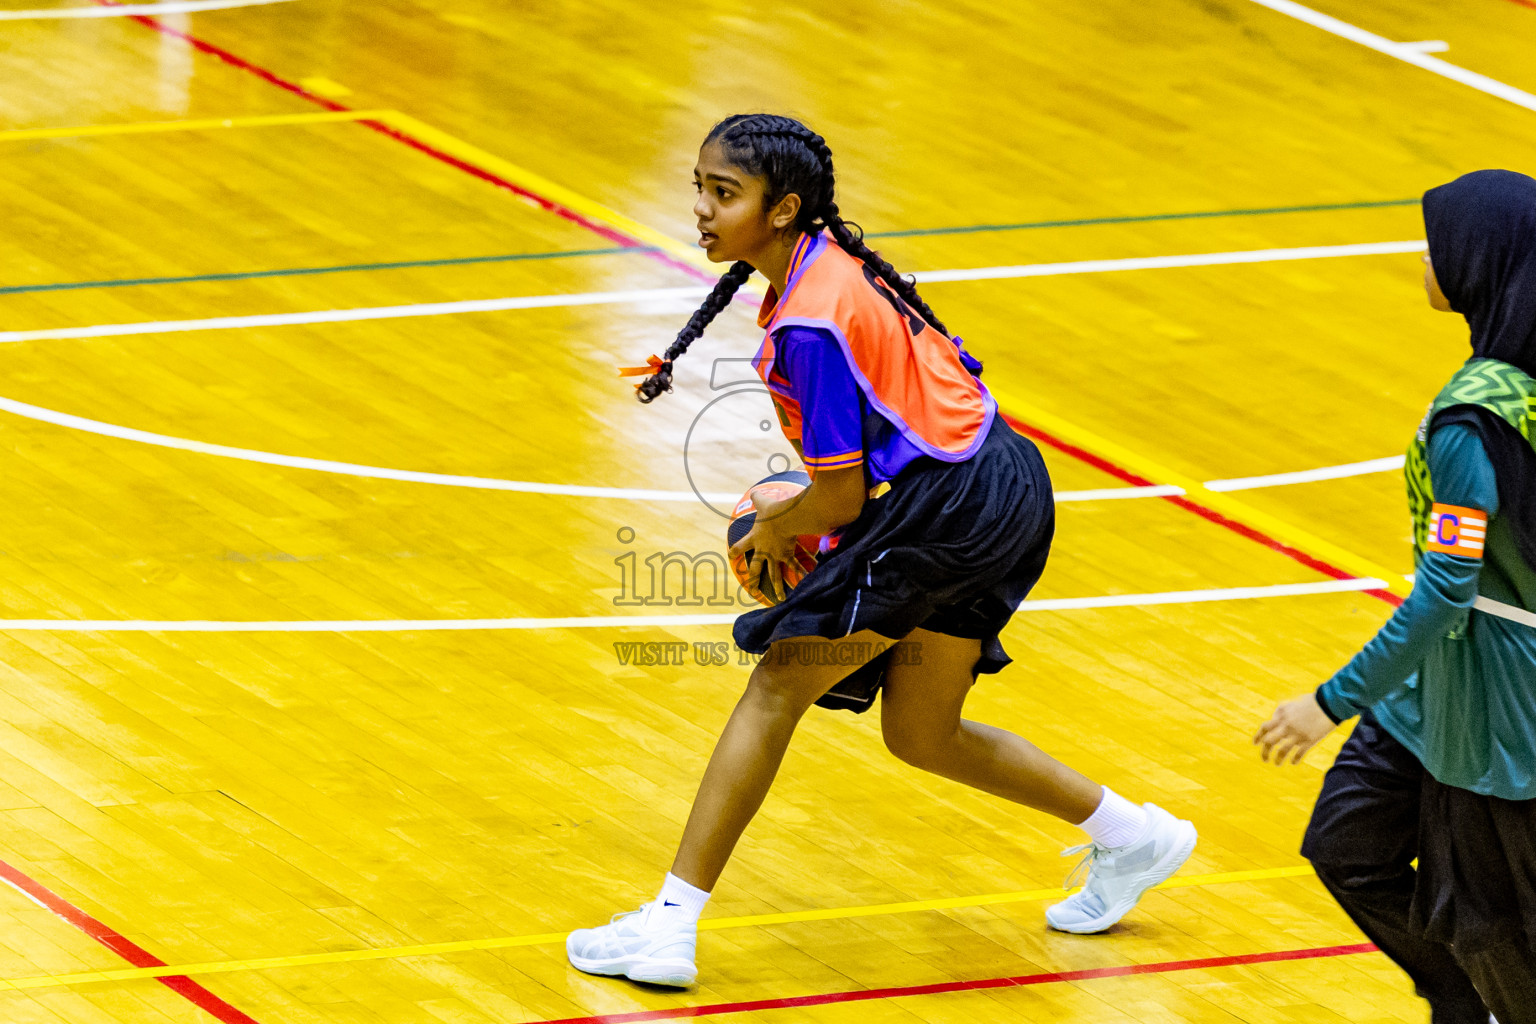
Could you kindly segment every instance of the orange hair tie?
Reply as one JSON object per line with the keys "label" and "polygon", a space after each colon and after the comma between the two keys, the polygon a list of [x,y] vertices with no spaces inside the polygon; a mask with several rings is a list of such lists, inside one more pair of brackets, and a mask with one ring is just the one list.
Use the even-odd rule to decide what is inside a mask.
{"label": "orange hair tie", "polygon": [[643,375],[649,376],[659,372],[664,362],[657,355],[653,354],[648,357],[647,366],[631,367],[618,367],[618,375],[622,377]]}

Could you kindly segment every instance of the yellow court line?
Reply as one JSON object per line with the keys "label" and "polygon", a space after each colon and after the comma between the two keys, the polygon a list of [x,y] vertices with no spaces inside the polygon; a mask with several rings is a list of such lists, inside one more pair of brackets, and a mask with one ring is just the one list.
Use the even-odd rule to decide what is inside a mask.
{"label": "yellow court line", "polygon": [[1043,430],[1086,450],[1090,451],[1158,484],[1179,486],[1190,500],[1238,522],[1259,530],[1284,543],[1362,578],[1377,578],[1386,582],[1388,590],[1403,597],[1410,593],[1413,585],[1402,575],[1319,537],[1309,531],[1257,509],[1222,492],[1210,490],[1203,483],[1178,473],[1155,461],[997,388],[994,381],[989,387],[1003,410]]}
{"label": "yellow court line", "polygon": [[[0,980],[0,991],[67,987],[106,982],[264,970],[325,964],[436,955],[563,943],[567,933],[560,932],[376,949],[353,950],[260,959],[135,968]],[[1067,890],[1054,888],[886,904],[832,908],[730,918],[700,920],[699,930],[718,930],[910,913],[939,911],[1061,898]],[[1173,878],[1155,887],[1159,890],[1267,880],[1313,875],[1309,865],[1283,867]]]}
{"label": "yellow court line", "polygon": [[724,272],[723,268],[711,263],[702,251],[526,169],[408,115],[395,111],[374,114],[373,118],[447,154],[494,173],[509,182],[546,198],[578,214],[616,229],[696,268],[717,276]]}
{"label": "yellow court line", "polygon": [[[348,110],[238,118],[138,123],[0,132],[0,142],[21,140],[372,120],[385,124],[453,156],[494,173],[513,184],[543,196],[587,218],[608,225],[710,275],[722,272],[697,249],[537,174],[397,110],[354,111]],[[1197,482],[1014,396],[1003,400],[997,388],[991,387],[1006,409],[1085,449],[1101,455],[1160,484],[1180,486],[1192,500],[1361,577],[1384,579],[1390,592],[1406,597],[1413,585],[1402,576],[1306,531]]]}
{"label": "yellow court line", "polygon": [[[1362,578],[1378,578],[1386,582],[1388,591],[1405,597],[1413,587],[1403,576],[1223,493],[1210,490],[1201,483],[1013,396],[1006,397],[989,383],[1002,408],[1086,450],[1092,451],[1159,484],[1180,486],[1191,500]],[[536,174],[400,112],[387,112],[374,118],[456,157],[493,172],[515,184],[546,197],[587,218],[604,223],[713,275],[722,272],[697,249]]]}
{"label": "yellow court line", "polygon": [[[392,126],[448,154],[477,165],[588,218],[602,222],[704,271],[720,272],[699,250],[488,152],[395,110],[323,112],[238,118],[136,123],[0,132],[0,141],[113,135],[372,120]],[[1003,405],[1046,430],[1157,482],[1182,487],[1191,499],[1355,573],[1386,580],[1392,589],[1405,593],[1408,585],[1401,577],[1301,529],[1259,511],[1034,406],[1016,399],[1000,399]],[[0,990],[29,990],[128,980],[224,973],[563,943],[566,933],[538,934],[366,950],[354,950],[261,959],[135,968],[0,980]],[[1039,901],[1060,897],[1065,890],[1053,888],[1027,891],[866,906],[833,908],[700,921],[700,930],[717,930]],[[1310,875],[1313,869],[1305,865],[1169,879],[1157,890],[1223,884]]]}
{"label": "yellow court line", "polygon": [[[747,927],[759,927],[786,923],[854,918],[926,911],[933,911],[1021,902],[1030,902],[1062,898],[1069,890],[1053,888],[967,897],[958,897],[890,904],[822,909],[745,917],[703,920],[698,924],[701,930]],[[1213,885],[1310,875],[1314,872],[1309,865],[1173,878],[1153,888],[1158,890]]]}
{"label": "yellow court line", "polygon": [[40,139],[125,135],[256,127],[332,123],[365,120],[383,120],[394,112],[381,110],[359,111],[348,110],[209,119],[156,122],[138,122],[40,129],[13,130],[0,132],[0,143]]}

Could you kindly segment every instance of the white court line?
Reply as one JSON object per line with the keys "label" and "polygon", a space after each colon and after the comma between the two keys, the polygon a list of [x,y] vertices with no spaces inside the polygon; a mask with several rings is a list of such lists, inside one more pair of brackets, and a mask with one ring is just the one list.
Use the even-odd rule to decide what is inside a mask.
{"label": "white court line", "polygon": [[575,293],[391,306],[171,321],[113,324],[42,330],[0,332],[0,342],[74,339],[324,323],[361,321],[542,308],[569,307],[679,299],[700,299],[710,292],[707,286],[683,287],[588,293]]}
{"label": "white court line", "polygon": [[[569,485],[404,470],[280,454],[209,443],[150,432],[92,420],[0,397],[0,411],[76,430],[163,447],[266,464],[362,477],[479,489],[628,500],[673,501],[736,501],[739,495],[722,492],[673,491]],[[1235,490],[1374,473],[1403,467],[1403,456],[1298,472],[1209,482],[1214,490]],[[1054,492],[1057,503],[1176,496],[1186,493],[1182,488],[1170,485],[1139,486]]]}
{"label": "white court line", "polygon": [[[570,485],[395,469],[245,449],[155,433],[93,420],[0,397],[0,411],[74,430],[173,449],[264,464],[361,477],[476,489],[627,500],[682,502],[700,499],[734,503],[740,496],[733,493],[678,491]],[[1353,476],[1402,468],[1403,456],[1298,472],[1208,482],[1212,490],[1236,490]],[[1187,493],[1182,488],[1170,485],[1138,486],[1054,492],[1055,502],[1061,503],[1177,496]]]}
{"label": "white court line", "polygon": [[913,276],[921,283],[958,282],[1168,268],[1238,264],[1421,252],[1427,247],[1423,240],[1388,242],[1152,257],[916,272]]}
{"label": "white court line", "polygon": [[1378,578],[1353,578],[1295,584],[1122,595],[1024,601],[1018,611],[1058,611],[1112,607],[1145,606],[1272,598],[1382,589],[1388,585]]}
{"label": "white court line", "polygon": [[1391,471],[1404,468],[1405,456],[1399,455],[1372,460],[1310,470],[1260,476],[1207,481],[1204,486],[1211,491],[1232,491],[1304,483]]}
{"label": "white court line", "polygon": [[[551,308],[700,298],[710,291],[706,286],[515,297],[494,299],[188,320],[111,324],[52,329],[0,332],[0,343],[145,335],[151,334],[374,320],[541,308]],[[966,281],[1267,262],[1422,252],[1426,242],[1418,240],[1330,246],[1198,254],[918,272],[915,276],[921,282]]]}
{"label": "white court line", "polygon": [[[732,624],[739,613],[709,614],[596,616],[547,618],[247,621],[215,620],[81,620],[25,619],[0,620],[0,631],[97,632],[382,632],[523,630],[591,628],[673,627]],[[1025,601],[1018,607],[1020,612],[1062,611],[1114,607],[1132,607],[1288,597],[1380,589],[1387,585],[1379,579],[1361,578],[1296,584]]]}
{"label": "white court line", "polygon": [[[696,501],[701,497],[693,492],[580,486],[411,471],[286,455],[214,444],[154,433],[83,418],[0,397],[0,411],[81,431],[163,447],[259,463],[362,477],[480,489],[600,498],[657,501]],[[706,493],[704,497],[713,501],[736,502],[740,494]]]}
{"label": "white court line", "polygon": [[288,2],[292,0],[170,0],[164,3],[83,7],[70,7],[30,10],[0,11],[0,20],[24,20],[102,18],[188,13]]}
{"label": "white court line", "polygon": [[1357,26],[1288,0],[1252,0],[1260,5],[1377,51],[1530,110],[1536,110],[1536,96],[1487,76],[1466,69],[1429,55],[1421,48],[1426,44],[1394,42]]}

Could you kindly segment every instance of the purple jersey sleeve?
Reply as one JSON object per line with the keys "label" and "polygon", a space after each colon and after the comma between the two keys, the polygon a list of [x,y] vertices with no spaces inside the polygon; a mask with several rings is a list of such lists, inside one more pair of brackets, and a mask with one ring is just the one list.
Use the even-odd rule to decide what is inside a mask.
{"label": "purple jersey sleeve", "polygon": [[788,379],[800,404],[802,419],[802,443],[805,465],[812,471],[860,466],[865,460],[862,429],[864,408],[860,389],[837,342],[829,332],[815,328],[792,325],[776,335],[777,361],[780,369]]}

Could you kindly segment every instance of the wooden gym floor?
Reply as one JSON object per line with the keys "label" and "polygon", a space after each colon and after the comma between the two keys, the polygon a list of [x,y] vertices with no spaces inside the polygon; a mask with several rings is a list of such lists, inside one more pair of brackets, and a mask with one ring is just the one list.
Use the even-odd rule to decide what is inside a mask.
{"label": "wooden gym floor", "polygon": [[[1248,739],[1275,702],[1320,683],[1384,621],[1410,563],[1401,483],[1389,464],[1466,348],[1460,320],[1430,312],[1419,288],[1420,193],[1475,167],[1536,168],[1536,10],[1528,0],[1259,2],[650,4],[296,0],[148,17],[76,18],[0,0],[0,317],[0,877],[0,1018],[8,1022],[490,1022],[663,1020],[699,1014],[734,1022],[1395,1022],[1427,1019],[1402,976],[1369,949],[1298,858],[1299,833],[1340,734],[1297,769],[1262,766]],[[758,343],[749,309],[733,308],[681,366],[678,393],[642,408],[612,371],[663,347],[697,301],[689,173],[702,132],[722,114],[763,108],[804,115],[836,150],[842,204],[902,271],[948,271],[923,292],[980,357],[1005,410],[1039,437],[1063,500],[1054,557],[1035,600],[1004,636],[1017,664],[977,687],[970,715],[1016,729],[1122,792],[1196,819],[1203,839],[1186,871],[1107,936],[1048,933],[1041,907],[1058,896],[1074,829],[904,768],[881,750],[875,717],[814,712],[707,912],[698,988],[677,994],[586,977],[565,966],[560,934],[649,899],[668,861],[704,761],[749,668],[708,663],[735,606],[640,603],[622,573],[654,553],[719,551],[723,522],[688,491],[739,492],[769,452],[756,392],[710,389],[714,360],[748,356]],[[1363,463],[1372,465],[1236,490],[1202,483]],[[686,643],[680,666],[620,658],[647,642]],[[1093,492],[1154,485],[1128,501]]]}

